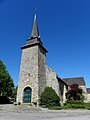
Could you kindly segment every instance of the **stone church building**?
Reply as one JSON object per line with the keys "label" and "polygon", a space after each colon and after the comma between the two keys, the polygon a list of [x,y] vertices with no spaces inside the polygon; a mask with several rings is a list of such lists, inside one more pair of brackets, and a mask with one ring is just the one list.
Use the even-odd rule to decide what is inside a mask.
{"label": "stone church building", "polygon": [[85,93],[85,97],[87,100],[87,95],[85,82],[83,77],[71,78],[65,78],[61,79],[61,78],[57,76],[56,72],[52,70],[47,66],[46,61],[46,53],[48,52],[45,47],[44,47],[39,35],[38,27],[36,19],[36,15],[35,14],[34,21],[30,38],[26,41],[26,45],[25,45],[21,47],[22,51],[22,55],[20,69],[19,80],[18,84],[17,99],[17,104],[18,102],[23,103],[34,103],[34,102],[38,103],[40,98],[40,96],[42,92],[46,86],[52,87],[60,97],[60,102],[63,102],[63,104],[66,100],[65,94],[68,90],[71,84],[77,83],[83,89]]}

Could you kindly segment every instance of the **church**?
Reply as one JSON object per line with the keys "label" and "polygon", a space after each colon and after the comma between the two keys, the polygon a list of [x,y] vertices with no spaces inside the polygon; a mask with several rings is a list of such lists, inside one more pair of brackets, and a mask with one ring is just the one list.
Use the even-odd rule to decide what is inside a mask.
{"label": "church", "polygon": [[[46,55],[48,51],[47,50],[43,45],[43,44],[39,35],[38,24],[37,25],[36,14],[34,17],[33,27],[32,25],[32,30],[30,38],[26,41],[26,45],[25,45],[21,47],[22,51],[21,63],[20,68],[19,79],[18,83],[17,98],[17,103],[31,103],[29,104],[37,103],[38,105],[40,97],[40,96],[42,92],[45,88],[47,86],[52,87],[56,92],[60,98],[60,102],[63,103],[65,103],[66,99],[66,97],[65,95],[68,90],[69,88],[70,90],[70,85],[75,84],[77,84],[83,89],[85,97],[85,100],[87,100],[87,91],[85,82],[83,77],[71,78],[62,78],[62,79],[57,75],[56,71],[50,69],[46,63]],[[89,96],[88,101],[90,101],[90,89],[88,89],[89,93],[88,92]]]}

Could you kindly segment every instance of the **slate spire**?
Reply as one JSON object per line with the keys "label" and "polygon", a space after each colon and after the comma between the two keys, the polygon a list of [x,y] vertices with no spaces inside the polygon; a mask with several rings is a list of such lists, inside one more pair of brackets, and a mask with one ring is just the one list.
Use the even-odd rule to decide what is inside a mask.
{"label": "slate spire", "polygon": [[30,38],[32,39],[35,38],[39,38],[39,32],[37,22],[36,18],[36,14],[35,13],[34,20],[34,21],[31,34]]}
{"label": "slate spire", "polygon": [[27,39],[26,44],[25,46],[21,46],[21,49],[28,48],[26,47],[31,47],[37,45],[39,45],[42,49],[42,51],[43,49],[45,53],[48,52],[43,46],[43,44],[40,38],[39,33],[38,26],[36,18],[36,14],[35,13],[34,20],[32,28],[32,31],[29,39]]}

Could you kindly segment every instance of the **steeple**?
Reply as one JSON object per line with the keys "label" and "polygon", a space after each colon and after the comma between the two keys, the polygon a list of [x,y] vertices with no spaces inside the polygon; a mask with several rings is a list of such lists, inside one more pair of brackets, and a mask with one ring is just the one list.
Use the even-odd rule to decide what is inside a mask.
{"label": "steeple", "polygon": [[36,19],[36,15],[35,13],[34,20],[34,21],[31,34],[30,39],[39,38],[39,34],[38,27]]}
{"label": "steeple", "polygon": [[36,14],[35,13],[34,20],[32,28],[32,31],[29,39],[27,39],[26,44],[25,46],[21,46],[21,50],[22,49],[33,46],[38,45],[45,51],[46,54],[47,50],[43,47],[43,43],[41,41],[39,34],[38,26],[36,18]]}

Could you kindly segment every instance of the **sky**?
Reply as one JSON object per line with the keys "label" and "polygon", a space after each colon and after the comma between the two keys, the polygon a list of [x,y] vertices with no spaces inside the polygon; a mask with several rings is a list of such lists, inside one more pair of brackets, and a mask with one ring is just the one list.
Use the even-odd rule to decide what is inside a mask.
{"label": "sky", "polygon": [[19,47],[26,44],[26,40],[29,38],[31,33],[34,16],[35,12],[37,15],[37,20],[40,36],[44,46],[48,51],[47,56],[46,62],[51,69],[56,71],[58,76],[62,78],[77,77],[84,77],[86,84],[87,87],[90,87],[90,0],[0,0],[0,58],[6,66],[6,67],[14,82],[15,86],[18,84],[18,80],[20,67],[21,57],[22,51]]}

